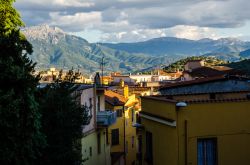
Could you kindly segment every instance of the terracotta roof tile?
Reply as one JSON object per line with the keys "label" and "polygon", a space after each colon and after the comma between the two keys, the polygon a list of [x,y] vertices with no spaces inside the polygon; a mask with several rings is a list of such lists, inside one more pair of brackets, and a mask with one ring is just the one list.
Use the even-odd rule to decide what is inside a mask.
{"label": "terracotta roof tile", "polygon": [[124,96],[110,90],[105,90],[105,101],[113,105],[124,105],[127,101],[127,100]]}

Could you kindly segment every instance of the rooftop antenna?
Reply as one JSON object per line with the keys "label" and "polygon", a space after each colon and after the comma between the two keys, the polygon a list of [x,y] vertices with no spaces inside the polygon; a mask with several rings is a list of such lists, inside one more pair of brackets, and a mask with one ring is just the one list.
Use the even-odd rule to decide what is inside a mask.
{"label": "rooftop antenna", "polygon": [[101,65],[100,63],[101,67],[101,72],[102,76],[101,81],[101,85],[103,85],[103,79],[104,65],[105,65],[104,60],[104,55],[102,56]]}
{"label": "rooftop antenna", "polygon": [[[103,85],[103,81],[104,71],[104,64],[105,66],[104,58],[105,58],[103,53],[101,53],[102,55],[101,64],[100,62],[101,74],[101,85]],[[97,43],[97,47],[99,47],[99,43]]]}

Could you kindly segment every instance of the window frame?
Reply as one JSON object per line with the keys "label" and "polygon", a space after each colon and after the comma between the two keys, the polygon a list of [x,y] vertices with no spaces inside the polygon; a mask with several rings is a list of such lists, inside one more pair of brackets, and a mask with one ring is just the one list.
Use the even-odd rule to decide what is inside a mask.
{"label": "window frame", "polygon": [[[214,146],[213,145],[214,149],[213,152],[215,160],[214,161],[213,165],[218,165],[218,141],[216,137],[213,137],[209,138],[197,138],[197,165],[207,165],[207,151],[206,149],[209,142],[212,142]],[[199,164],[199,144],[200,142],[202,146],[203,145],[204,148],[202,148],[202,154],[204,158],[202,161],[203,161],[202,164]]]}
{"label": "window frame", "polygon": [[120,144],[119,137],[119,128],[115,128],[117,129],[112,129],[111,132],[111,144],[112,146],[119,145]]}

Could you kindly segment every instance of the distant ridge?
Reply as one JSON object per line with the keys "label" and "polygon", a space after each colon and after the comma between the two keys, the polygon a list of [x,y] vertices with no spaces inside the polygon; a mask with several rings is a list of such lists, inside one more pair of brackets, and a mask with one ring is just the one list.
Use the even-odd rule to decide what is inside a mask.
{"label": "distant ridge", "polygon": [[100,70],[100,63],[103,56],[105,57],[105,72],[117,71],[124,72],[132,72],[141,69],[164,63],[171,63],[176,59],[174,58],[171,59],[166,57],[154,57],[143,54],[129,53],[124,51],[112,49],[99,44],[91,43],[84,39],[76,36],[70,35],[66,33],[60,29],[56,27],[51,27],[47,25],[41,25],[39,26],[31,27],[23,29],[22,31],[30,42],[32,43],[34,51],[31,57],[33,61],[37,62],[37,69],[42,70],[51,67],[51,66],[59,68],[69,69],[73,67],[80,70],[85,73],[93,73]]}
{"label": "distant ridge", "polygon": [[244,58],[249,58],[243,54],[240,53],[250,49],[250,43],[231,38],[224,38],[216,40],[208,39],[202,39],[197,41],[172,37],[167,37],[157,38],[142,42],[130,43],[119,43],[115,44],[107,43],[90,43],[83,38],[68,34],[59,28],[46,25],[42,25],[38,26],[30,27],[21,30],[32,44],[34,49],[33,55],[31,57],[33,61],[37,62],[37,69],[45,69],[53,66],[59,68],[69,69],[73,67],[87,73],[93,73],[100,70],[100,63],[103,56],[105,57],[105,72],[119,71],[124,73],[133,72],[147,68],[155,67],[163,65],[167,65],[185,57],[202,55],[209,56],[213,56],[228,61],[236,61],[240,59],[244,56]]}

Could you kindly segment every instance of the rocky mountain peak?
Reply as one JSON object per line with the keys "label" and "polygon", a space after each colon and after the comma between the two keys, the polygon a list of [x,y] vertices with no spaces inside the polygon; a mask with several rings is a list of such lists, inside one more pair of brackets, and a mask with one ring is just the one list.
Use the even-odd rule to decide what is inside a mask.
{"label": "rocky mountain peak", "polygon": [[29,40],[43,40],[49,42],[51,42],[53,44],[57,44],[60,39],[65,38],[66,33],[61,29],[57,27],[50,26],[46,24],[41,24],[43,25],[29,27],[27,28],[22,29],[22,31],[24,34],[28,39]]}

